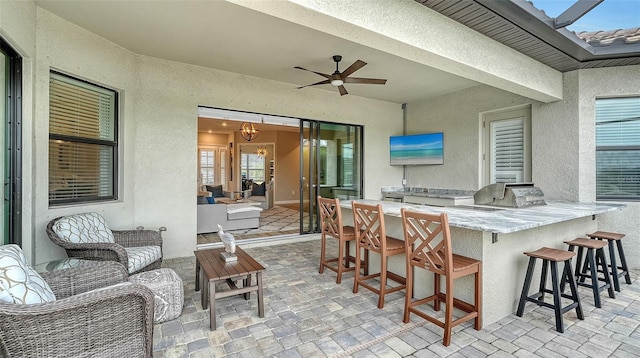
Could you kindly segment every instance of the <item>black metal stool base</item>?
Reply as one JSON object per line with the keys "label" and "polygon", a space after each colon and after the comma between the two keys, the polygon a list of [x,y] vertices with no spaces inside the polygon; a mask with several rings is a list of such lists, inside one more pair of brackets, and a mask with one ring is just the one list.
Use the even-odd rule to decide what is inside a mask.
{"label": "black metal stool base", "polygon": [[[535,266],[536,257],[530,256],[529,263],[516,315],[522,318],[524,310],[525,302],[532,302],[537,304],[537,305],[553,309],[555,313],[556,330],[561,333],[564,333],[563,318],[563,314],[575,308],[577,316],[580,320],[584,320],[584,317],[579,297],[577,291],[577,284],[571,270],[571,258],[564,260],[564,265],[561,278],[563,282],[568,282],[570,287],[571,294],[564,294],[560,288],[560,283],[558,274],[557,261],[542,258],[543,260],[542,273],[539,290],[534,295],[528,295]],[[551,267],[552,290],[546,289],[547,274],[549,263]],[[544,293],[551,293],[553,296],[553,305],[544,301]],[[563,307],[561,305],[561,297],[572,299],[571,303]]]}

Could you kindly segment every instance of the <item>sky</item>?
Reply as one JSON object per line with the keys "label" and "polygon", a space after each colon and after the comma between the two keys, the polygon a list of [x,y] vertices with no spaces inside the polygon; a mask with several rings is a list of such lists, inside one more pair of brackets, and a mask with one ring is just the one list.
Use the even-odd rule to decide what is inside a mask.
{"label": "sky", "polygon": [[[578,32],[586,31],[588,32],[601,30],[608,31],[606,30],[627,29],[640,27],[640,0],[605,0],[574,23],[567,27],[568,30]],[[535,7],[544,11],[550,17],[556,17],[573,4],[576,0],[532,0]]]}

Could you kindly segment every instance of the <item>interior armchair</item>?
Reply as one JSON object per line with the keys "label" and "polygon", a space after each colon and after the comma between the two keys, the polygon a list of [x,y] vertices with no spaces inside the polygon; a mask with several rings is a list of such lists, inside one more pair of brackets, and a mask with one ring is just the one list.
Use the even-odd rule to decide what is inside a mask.
{"label": "interior armchair", "polygon": [[153,346],[153,326],[154,296],[151,290],[141,285],[128,283],[128,274],[123,266],[113,261],[91,261],[81,266],[62,269],[48,273],[37,274],[26,262],[18,245],[4,245],[0,253],[0,266],[3,265],[0,289],[0,357],[79,357],[100,356],[123,357],[151,357]]}
{"label": "interior armchair", "polygon": [[110,230],[103,217],[96,213],[83,213],[52,219],[47,226],[47,234],[52,241],[65,249],[68,256],[92,260],[117,261],[127,268],[129,274],[137,273],[154,269],[160,268],[162,261],[162,241],[161,232],[167,230],[163,226],[158,230],[146,230],[142,229],[130,230]]}
{"label": "interior armchair", "polygon": [[272,208],[274,204],[273,192],[274,180],[267,184],[266,180],[260,184],[254,183],[251,188],[243,191],[243,198],[258,202],[260,202],[262,209],[266,210]]}

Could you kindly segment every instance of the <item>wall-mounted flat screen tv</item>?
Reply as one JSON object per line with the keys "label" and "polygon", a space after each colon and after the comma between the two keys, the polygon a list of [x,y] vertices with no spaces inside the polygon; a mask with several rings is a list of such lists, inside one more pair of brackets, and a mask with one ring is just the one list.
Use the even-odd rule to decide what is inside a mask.
{"label": "wall-mounted flat screen tv", "polygon": [[443,151],[443,132],[432,133],[397,136],[390,136],[390,165],[425,165],[444,164]]}

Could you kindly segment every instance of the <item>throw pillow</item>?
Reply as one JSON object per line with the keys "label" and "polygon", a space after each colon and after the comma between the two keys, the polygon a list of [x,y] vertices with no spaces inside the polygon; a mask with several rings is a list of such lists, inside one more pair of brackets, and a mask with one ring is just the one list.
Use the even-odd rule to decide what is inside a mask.
{"label": "throw pillow", "polygon": [[224,196],[222,185],[217,185],[215,186],[206,186],[206,190],[212,193],[212,197],[224,197],[225,195]]}
{"label": "throw pillow", "polygon": [[254,185],[252,191],[252,196],[265,196],[266,188],[266,182],[264,182],[259,185]]}
{"label": "throw pillow", "polygon": [[83,213],[81,214],[71,215],[60,218],[53,226],[53,231],[63,240],[74,243],[114,243],[115,241],[112,231],[108,227],[103,217],[96,213]]}
{"label": "throw pillow", "polygon": [[198,196],[197,199],[197,203],[198,205],[203,204],[208,204],[209,202],[209,197]]}
{"label": "throw pillow", "polygon": [[27,263],[23,253],[20,247],[13,244],[0,246],[0,301],[7,303],[20,304],[34,304],[55,301],[55,295],[45,280],[32,268]]}
{"label": "throw pillow", "polygon": [[209,205],[210,204],[215,204],[216,202],[215,203],[215,198],[213,197],[207,197],[206,199]]}

